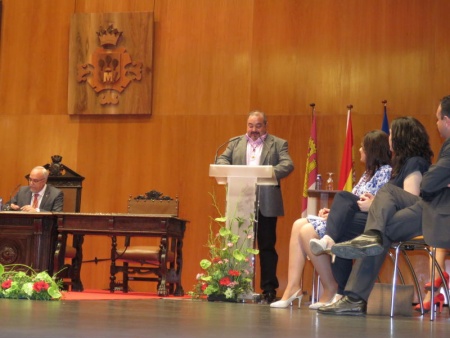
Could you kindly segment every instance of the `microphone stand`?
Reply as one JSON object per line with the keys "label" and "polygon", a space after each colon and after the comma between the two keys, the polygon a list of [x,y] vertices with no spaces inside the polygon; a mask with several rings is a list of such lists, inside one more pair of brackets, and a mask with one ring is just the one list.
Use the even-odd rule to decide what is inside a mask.
{"label": "microphone stand", "polygon": [[11,209],[11,203],[12,197],[21,186],[20,182],[11,192],[9,201],[5,204],[2,210],[6,211],[10,211]]}
{"label": "microphone stand", "polygon": [[214,163],[215,164],[217,163],[218,153],[221,148],[225,145],[231,142],[241,138],[243,136],[239,136],[232,138],[221,144],[217,149],[215,154]]}

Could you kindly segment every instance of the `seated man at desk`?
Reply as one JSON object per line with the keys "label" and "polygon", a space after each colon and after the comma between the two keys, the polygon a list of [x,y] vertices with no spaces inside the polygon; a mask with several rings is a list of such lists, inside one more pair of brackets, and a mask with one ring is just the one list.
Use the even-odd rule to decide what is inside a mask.
{"label": "seated man at desk", "polygon": [[10,200],[10,209],[12,210],[28,212],[61,212],[63,209],[64,196],[62,191],[50,185],[47,185],[47,181],[49,173],[43,166],[37,166],[31,170],[28,180],[30,185],[21,187],[15,196]]}

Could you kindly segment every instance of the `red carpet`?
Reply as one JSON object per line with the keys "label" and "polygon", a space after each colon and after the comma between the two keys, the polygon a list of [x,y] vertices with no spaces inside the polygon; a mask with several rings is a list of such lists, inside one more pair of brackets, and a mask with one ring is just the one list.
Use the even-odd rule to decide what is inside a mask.
{"label": "red carpet", "polygon": [[162,298],[175,300],[178,299],[190,299],[190,296],[176,297],[172,296],[164,297],[159,296],[155,293],[145,292],[131,292],[125,293],[118,291],[111,293],[107,290],[86,290],[82,292],[63,292],[62,300],[69,300],[67,301],[76,300],[123,300],[162,299]]}

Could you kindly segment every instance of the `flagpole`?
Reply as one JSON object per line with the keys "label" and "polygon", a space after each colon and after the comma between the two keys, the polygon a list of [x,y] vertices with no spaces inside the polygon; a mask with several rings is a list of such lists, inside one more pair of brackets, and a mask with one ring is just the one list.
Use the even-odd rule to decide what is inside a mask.
{"label": "flagpole", "polygon": [[[301,217],[306,217],[308,213],[308,189],[314,189],[315,185],[316,178],[318,173],[317,158],[317,147],[316,128],[315,103],[310,103],[312,119],[310,134],[310,136],[308,140],[308,144],[306,162],[305,175],[302,196],[302,202]],[[314,203],[310,203],[312,208],[313,204]]]}
{"label": "flagpole", "polygon": [[312,108],[311,113],[311,120],[313,120],[315,112],[315,103],[311,103],[310,106]]}
{"label": "flagpole", "polygon": [[349,121],[351,117],[351,111],[353,107],[352,103],[351,105],[350,103],[348,106],[347,104],[347,109],[348,109],[347,113],[347,117],[346,132],[347,133],[349,125]]}
{"label": "flagpole", "polygon": [[347,133],[349,125],[349,121],[351,117],[351,113],[353,106],[354,105],[351,104],[347,105],[347,109],[348,109],[347,113],[347,117],[346,132]]}
{"label": "flagpole", "polygon": [[[352,141],[351,154],[351,158],[352,166],[351,164],[352,172],[352,182],[351,191],[355,185],[356,178],[355,175],[355,161],[353,158],[353,128],[352,130],[351,137]],[[348,118],[351,119],[351,115],[353,107],[352,103],[351,105],[350,103],[347,107],[349,111]],[[347,127],[349,124],[350,123],[347,123]],[[350,124],[351,126],[351,123]]]}
{"label": "flagpole", "polygon": [[384,110],[383,116],[381,130],[385,132],[385,133],[389,135],[389,124],[387,116],[387,100],[382,100],[381,102],[383,105],[383,112]]}
{"label": "flagpole", "polygon": [[[315,188],[315,183],[318,172],[317,155],[317,141],[315,113],[315,103],[310,103],[311,111],[311,125],[310,136],[308,140],[308,149],[307,153],[305,174],[303,191],[302,196],[302,204],[301,217],[307,217],[308,213],[308,209],[317,209],[317,205],[315,200],[308,201],[308,190],[314,188]],[[317,286],[315,286],[314,279],[313,277],[312,289],[312,293],[311,297],[313,304],[315,301],[317,292],[320,281],[319,277],[317,280]],[[302,274],[301,283],[301,288],[304,289],[303,280],[303,276]]]}

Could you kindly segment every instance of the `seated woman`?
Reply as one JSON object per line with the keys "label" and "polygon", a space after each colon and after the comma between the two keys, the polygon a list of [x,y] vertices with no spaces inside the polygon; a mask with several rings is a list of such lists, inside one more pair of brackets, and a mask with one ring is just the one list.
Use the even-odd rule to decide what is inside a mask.
{"label": "seated woman", "polygon": [[[331,270],[329,256],[320,256],[312,255],[309,246],[310,239],[322,237],[325,231],[327,220],[332,213],[329,213],[329,209],[322,209],[319,213],[320,218],[302,218],[295,221],[292,228],[289,249],[288,284],[282,297],[282,299],[269,305],[274,308],[286,308],[297,298],[301,303],[301,278],[307,255],[309,256],[321,278],[321,282],[324,288],[322,294],[318,303],[313,304],[310,308],[316,308],[331,300],[336,293],[337,285]],[[365,135],[360,150],[361,158],[361,162],[365,163],[365,171],[357,185],[353,188],[353,193],[356,199],[365,194],[369,197],[375,195],[379,188],[389,180],[391,175],[389,142],[387,134],[379,130],[373,130]]]}
{"label": "seated woman", "polygon": [[[422,176],[429,168],[433,154],[429,142],[429,137],[423,125],[416,119],[412,117],[401,117],[392,121],[389,139],[392,155],[392,177],[388,184],[393,184],[415,195],[419,195]],[[367,207],[363,209],[360,202],[352,195],[347,192],[339,192],[335,196],[324,236],[319,240],[312,240],[310,244],[312,251],[316,254],[321,254],[325,252],[329,252],[334,243],[341,243],[352,239],[363,233],[367,219]],[[335,262],[332,267],[332,272],[338,284],[338,297],[342,295],[352,270],[353,260],[336,257]]]}

